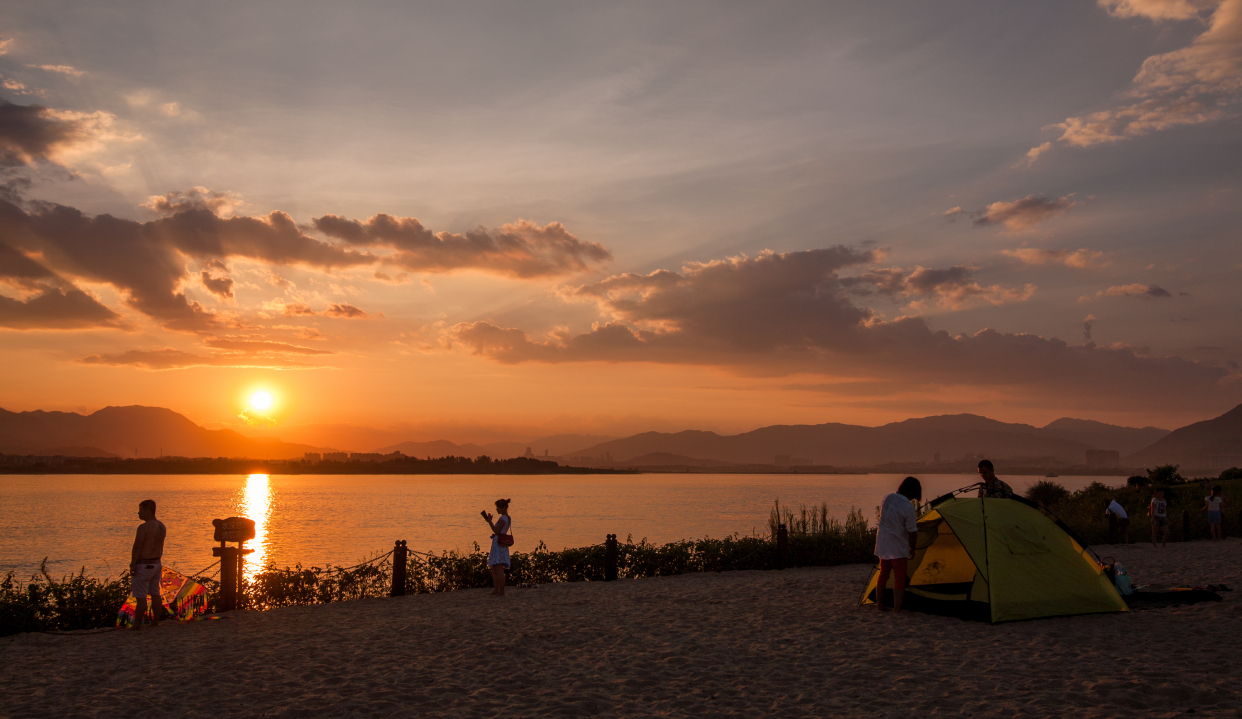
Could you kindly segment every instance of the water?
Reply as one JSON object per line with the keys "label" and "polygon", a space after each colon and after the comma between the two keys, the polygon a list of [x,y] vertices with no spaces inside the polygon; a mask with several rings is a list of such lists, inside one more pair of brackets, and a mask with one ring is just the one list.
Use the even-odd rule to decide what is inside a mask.
{"label": "water", "polygon": [[[257,534],[247,572],[269,561],[281,566],[350,565],[390,549],[397,538],[418,551],[469,550],[474,542],[487,546],[490,532],[478,512],[493,511],[495,498],[510,497],[517,551],[531,550],[542,539],[550,549],[597,544],[609,533],[661,543],[683,539],[767,532],[767,519],[775,498],[788,505],[828,503],[830,513],[841,519],[856,506],[874,523],[875,506],[898,485],[903,475],[861,475],[645,474],[641,475],[540,475],[536,476],[402,475],[84,475],[0,476],[0,572],[14,570],[24,580],[45,557],[53,577],[84,568],[93,576],[114,576],[127,567],[141,499],[157,500],[159,517],[168,527],[164,563],[188,573],[212,564],[212,519],[243,515],[257,521]],[[923,475],[925,500],[979,480],[972,475]],[[1055,480],[1072,491],[1097,481],[1118,485],[1121,478],[1065,477]],[[1003,477],[1019,492],[1041,477]]]}

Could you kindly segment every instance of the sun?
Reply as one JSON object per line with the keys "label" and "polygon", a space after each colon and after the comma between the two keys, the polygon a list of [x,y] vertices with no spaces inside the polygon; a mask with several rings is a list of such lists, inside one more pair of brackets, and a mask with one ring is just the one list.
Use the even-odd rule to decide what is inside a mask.
{"label": "sun", "polygon": [[271,394],[266,391],[256,391],[249,399],[250,406],[254,409],[261,411],[265,411],[269,409],[273,402]]}

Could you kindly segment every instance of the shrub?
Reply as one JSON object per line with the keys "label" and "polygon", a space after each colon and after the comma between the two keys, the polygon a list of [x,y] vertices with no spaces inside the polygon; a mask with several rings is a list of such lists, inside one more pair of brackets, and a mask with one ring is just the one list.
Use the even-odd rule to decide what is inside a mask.
{"label": "shrub", "polygon": [[1061,484],[1047,480],[1042,480],[1037,482],[1028,489],[1025,495],[1027,499],[1047,507],[1055,507],[1071,495]]}
{"label": "shrub", "polygon": [[1222,471],[1218,478],[1219,481],[1225,481],[1242,479],[1242,468],[1232,467],[1232,468]]}
{"label": "shrub", "polygon": [[1130,487],[1143,487],[1151,485],[1151,480],[1148,476],[1142,475],[1136,475],[1128,478],[1126,484]]}
{"label": "shrub", "polygon": [[1155,468],[1146,470],[1149,483],[1159,486],[1160,485],[1178,484],[1185,483],[1187,480],[1178,472],[1180,465],[1162,465]]}

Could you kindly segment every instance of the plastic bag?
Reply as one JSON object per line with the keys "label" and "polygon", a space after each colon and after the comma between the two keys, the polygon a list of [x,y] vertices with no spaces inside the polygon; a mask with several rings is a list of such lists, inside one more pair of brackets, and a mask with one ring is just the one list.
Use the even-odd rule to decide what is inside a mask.
{"label": "plastic bag", "polygon": [[1115,572],[1113,578],[1115,586],[1121,595],[1129,595],[1133,593],[1134,589],[1130,578],[1121,563],[1117,562],[1115,565]]}

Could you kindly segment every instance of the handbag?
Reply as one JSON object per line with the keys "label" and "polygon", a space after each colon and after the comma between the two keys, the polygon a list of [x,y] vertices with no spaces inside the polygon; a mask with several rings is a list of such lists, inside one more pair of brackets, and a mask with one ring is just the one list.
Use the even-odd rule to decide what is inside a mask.
{"label": "handbag", "polygon": [[514,545],[514,537],[510,532],[505,534],[496,534],[498,546],[509,548]]}

